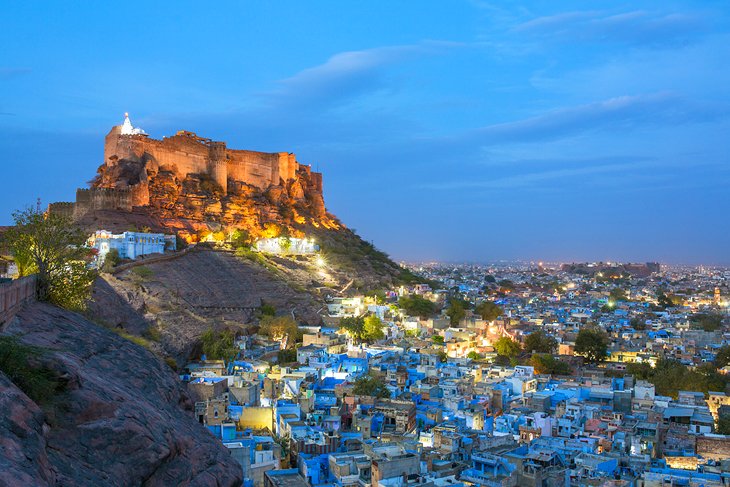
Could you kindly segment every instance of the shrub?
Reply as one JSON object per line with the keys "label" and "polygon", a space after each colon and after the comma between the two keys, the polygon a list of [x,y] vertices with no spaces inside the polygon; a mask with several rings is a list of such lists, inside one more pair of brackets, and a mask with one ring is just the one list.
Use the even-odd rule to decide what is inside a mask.
{"label": "shrub", "polygon": [[132,268],[132,273],[139,277],[143,279],[147,279],[153,276],[155,274],[154,273],[149,267],[145,266],[140,266]]}
{"label": "shrub", "polygon": [[110,249],[106,255],[103,262],[101,267],[101,271],[105,273],[111,273],[116,265],[118,264],[120,260],[119,253],[117,249]]}
{"label": "shrub", "polygon": [[59,382],[51,369],[37,363],[34,359],[45,354],[48,350],[38,347],[21,344],[17,336],[0,336],[0,370],[19,388],[31,399],[38,404],[44,404],[51,400],[60,387]]}
{"label": "shrub", "polygon": [[169,357],[165,357],[164,361],[173,371],[177,371],[178,366],[176,360],[171,357],[167,356]]}

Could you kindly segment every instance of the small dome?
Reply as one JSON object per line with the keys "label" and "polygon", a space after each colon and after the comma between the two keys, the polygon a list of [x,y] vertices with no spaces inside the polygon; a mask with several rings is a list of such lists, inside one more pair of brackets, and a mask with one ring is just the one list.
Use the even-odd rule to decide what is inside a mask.
{"label": "small dome", "polygon": [[135,135],[146,134],[145,131],[140,128],[133,127],[129,118],[129,114],[125,111],[125,118],[123,124],[121,125],[121,129],[120,133],[123,135]]}

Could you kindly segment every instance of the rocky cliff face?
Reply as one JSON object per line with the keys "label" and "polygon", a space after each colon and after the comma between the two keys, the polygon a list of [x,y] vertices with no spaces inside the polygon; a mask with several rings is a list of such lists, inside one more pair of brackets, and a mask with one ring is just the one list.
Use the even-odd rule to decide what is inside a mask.
{"label": "rocky cliff face", "polygon": [[38,405],[26,395],[0,371],[0,486],[37,485],[122,485],[186,485],[239,486],[242,481],[242,471],[223,445],[193,419],[191,402],[177,378],[166,365],[148,351],[72,313],[44,304],[26,306],[2,331],[2,335],[18,335],[21,343],[42,348],[47,351],[32,359],[49,371],[58,385],[48,401]]}

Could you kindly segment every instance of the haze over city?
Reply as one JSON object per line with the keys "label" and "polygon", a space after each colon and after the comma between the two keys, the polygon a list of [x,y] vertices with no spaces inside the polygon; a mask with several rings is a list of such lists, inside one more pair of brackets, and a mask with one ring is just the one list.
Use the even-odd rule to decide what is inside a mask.
{"label": "haze over city", "polygon": [[0,196],[0,225],[10,224],[10,211],[28,204],[73,200],[75,188],[90,177],[103,158],[103,136],[129,112],[133,122],[157,139],[185,129],[239,147],[270,152],[289,151],[326,176],[324,191],[329,211],[394,258],[412,260],[484,261],[500,259],[657,261],[673,263],[727,263],[730,244],[729,208],[730,33],[727,2],[521,2],[521,6],[478,1],[422,3],[369,2],[358,5],[340,2],[217,3],[214,10],[189,1],[165,6],[131,2],[108,4],[13,4],[13,15],[3,15],[0,43],[4,46],[0,70],[0,136],[5,184]]}

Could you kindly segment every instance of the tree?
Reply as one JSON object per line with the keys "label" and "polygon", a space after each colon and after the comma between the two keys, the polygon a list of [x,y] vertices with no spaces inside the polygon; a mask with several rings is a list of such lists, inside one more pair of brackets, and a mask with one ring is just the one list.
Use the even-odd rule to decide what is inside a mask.
{"label": "tree", "polygon": [[726,435],[730,435],[730,416],[721,416],[718,421],[718,425],[716,431],[717,434]]}
{"label": "tree", "polygon": [[722,328],[723,315],[712,313],[697,313],[690,317],[690,322],[694,328],[701,329],[707,332],[713,332]]}
{"label": "tree", "polygon": [[209,328],[201,337],[202,353],[210,360],[224,360],[228,362],[236,359],[240,349],[235,344],[236,334],[233,330],[227,329],[219,331]]}
{"label": "tree", "polygon": [[296,323],[291,317],[287,316],[274,317],[272,316],[265,316],[260,320],[259,327],[259,333],[268,337],[275,341],[282,341],[286,338],[292,341],[288,343],[293,343],[295,340],[299,331]]}
{"label": "tree", "polygon": [[418,295],[412,295],[408,296],[405,296],[399,299],[398,305],[410,316],[417,316],[423,319],[431,317],[435,312],[435,303]]}
{"label": "tree", "polygon": [[578,334],[575,344],[575,352],[584,356],[589,362],[594,363],[600,362],[607,356],[608,342],[608,338],[605,333],[599,330],[589,329],[582,329]]}
{"label": "tree", "polygon": [[506,336],[502,336],[493,345],[498,354],[499,355],[507,357],[511,359],[517,356],[521,351],[521,347],[517,342]]}
{"label": "tree", "polygon": [[110,249],[105,256],[101,267],[101,271],[107,273],[111,273],[116,265],[119,263],[120,259],[119,253],[117,249]]}
{"label": "tree", "polygon": [[285,364],[290,363],[297,362],[297,352],[296,348],[290,348],[286,349],[280,350],[277,353],[277,362],[280,364]]}
{"label": "tree", "polygon": [[480,315],[483,320],[488,321],[492,321],[502,315],[503,311],[501,307],[490,301],[485,301],[477,305],[475,309],[476,313]]}
{"label": "tree", "polygon": [[433,335],[432,338],[433,343],[439,345],[443,345],[444,343],[444,337],[440,335]]}
{"label": "tree", "polygon": [[570,375],[572,372],[570,366],[566,363],[549,354],[533,354],[530,360],[530,365],[534,367],[536,373],[541,374],[564,375]]}
{"label": "tree", "polygon": [[483,358],[482,355],[475,351],[471,351],[467,354],[467,358],[471,359],[472,360],[479,360]]}
{"label": "tree", "polygon": [[30,208],[12,213],[15,226],[9,228],[3,237],[4,243],[19,261],[22,268],[22,275],[37,274],[37,298],[42,301],[48,301],[65,308],[75,310],[85,309],[96,273],[87,266],[89,251],[85,246],[87,235],[67,218],[53,213],[46,214]]}
{"label": "tree", "polygon": [[460,299],[454,298],[450,300],[450,302],[446,314],[449,318],[452,326],[456,326],[465,318],[466,314],[467,303]]}
{"label": "tree", "polygon": [[385,291],[381,290],[377,289],[379,290],[372,290],[366,293],[366,296],[374,298],[376,304],[381,305],[385,304],[386,302],[386,295]]}
{"label": "tree", "polygon": [[647,321],[647,317],[645,315],[642,315],[631,318],[630,323],[631,327],[635,330],[640,331],[646,330],[647,326],[646,321]]}
{"label": "tree", "polygon": [[639,363],[631,363],[627,364],[626,368],[626,372],[631,375],[640,380],[647,380],[651,376],[653,372],[652,368],[650,364],[645,362]]}
{"label": "tree", "polygon": [[524,343],[524,349],[529,352],[538,353],[553,353],[557,347],[558,344],[556,339],[551,336],[548,336],[544,331],[540,330],[526,336]]}
{"label": "tree", "polygon": [[726,366],[726,365],[730,364],[730,345],[723,345],[718,351],[715,357],[714,363],[717,368],[721,368]]}
{"label": "tree", "polygon": [[504,279],[506,280],[500,280],[497,284],[504,290],[514,290],[515,286],[513,281]]}
{"label": "tree", "polygon": [[353,390],[353,394],[361,396],[369,396],[381,398],[390,398],[391,394],[383,380],[370,374],[368,374],[360,377],[355,380]]}
{"label": "tree", "polygon": [[674,304],[670,298],[663,292],[659,292],[657,295],[657,299],[658,305],[660,308],[665,309],[668,307],[672,307],[675,305]]}
{"label": "tree", "polygon": [[276,308],[272,305],[262,300],[261,304],[259,307],[258,311],[260,316],[270,316],[274,317],[276,314]]}
{"label": "tree", "polygon": [[616,287],[610,291],[609,297],[612,301],[616,302],[621,301],[627,301],[628,297],[626,293],[623,289]]}
{"label": "tree", "polygon": [[247,248],[251,246],[253,242],[253,240],[250,234],[247,230],[243,229],[236,229],[231,233],[230,238],[231,245],[235,248]]}
{"label": "tree", "polygon": [[363,341],[365,333],[364,326],[364,319],[361,317],[345,317],[340,319],[339,325],[341,329],[345,330],[351,337],[357,341]]}
{"label": "tree", "polygon": [[378,316],[374,315],[368,315],[364,320],[364,336],[365,340],[370,342],[380,340],[386,337],[383,331],[383,322]]}

